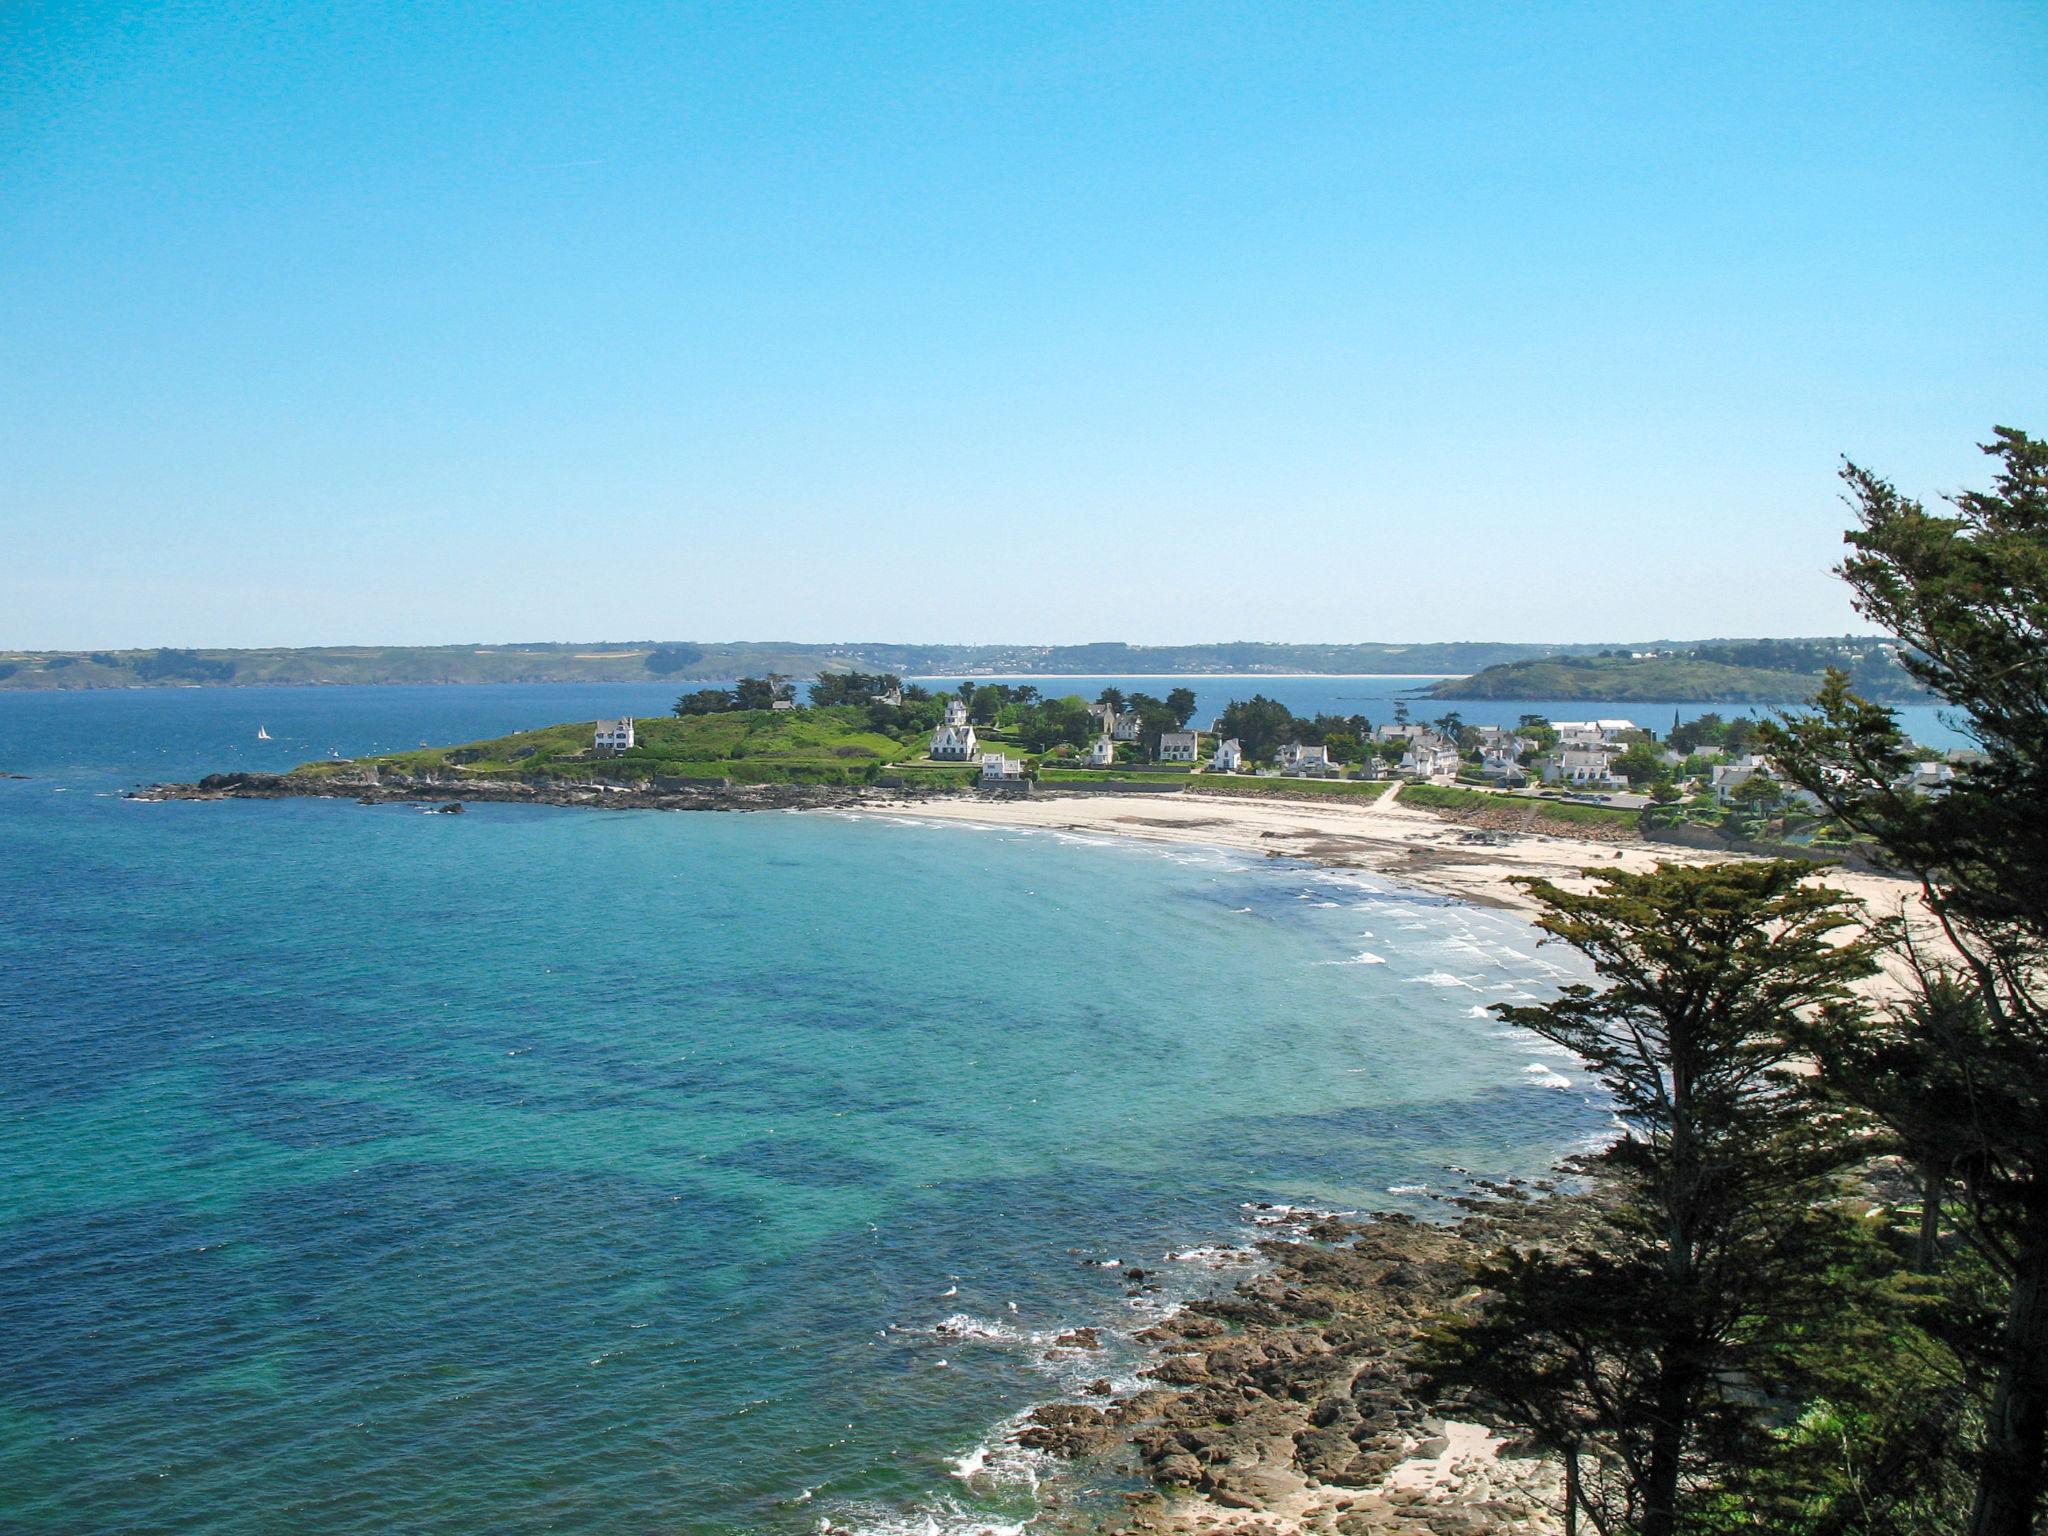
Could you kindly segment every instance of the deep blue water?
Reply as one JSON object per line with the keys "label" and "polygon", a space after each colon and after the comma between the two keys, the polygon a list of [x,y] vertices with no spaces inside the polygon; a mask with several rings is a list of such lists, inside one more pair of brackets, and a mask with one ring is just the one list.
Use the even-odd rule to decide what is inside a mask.
{"label": "deep blue water", "polygon": [[[1248,1240],[1251,1201],[1420,1210],[1463,1175],[1535,1174],[1607,1122],[1573,1065],[1500,1030],[1484,1004],[1554,985],[1560,961],[1522,924],[1390,884],[1223,852],[833,815],[689,815],[478,806],[462,818],[333,802],[143,804],[118,798],[124,785],[659,707],[669,688],[556,687],[0,694],[0,806],[0,1527],[10,1532],[787,1532],[830,1519],[874,1530],[1015,1520],[1082,1493],[1005,1444],[1004,1423],[1033,1403],[1139,1364],[1127,1335],[1217,1272],[1164,1254]],[[1083,1322],[1112,1327],[1108,1358],[1046,1359],[1050,1335]],[[1128,1297],[1108,1258],[1164,1271],[1160,1295]]]}

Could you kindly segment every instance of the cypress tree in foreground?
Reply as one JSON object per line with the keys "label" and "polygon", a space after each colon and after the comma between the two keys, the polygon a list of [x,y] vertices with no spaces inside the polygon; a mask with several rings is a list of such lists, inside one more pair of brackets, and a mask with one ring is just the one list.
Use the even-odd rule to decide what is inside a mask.
{"label": "cypress tree in foreground", "polygon": [[[1985,450],[2001,462],[1992,490],[1954,497],[1954,515],[1934,514],[1857,465],[1843,471],[1861,525],[1846,536],[1853,552],[1840,568],[1860,611],[1905,643],[1900,662],[1928,689],[1959,712],[1982,752],[1944,795],[1918,795],[1905,779],[1914,757],[1890,713],[1853,695],[1844,677],[1832,674],[1811,713],[1764,730],[1764,748],[1785,772],[1921,884],[1927,905],[1973,982],[1982,1014],[1937,1008],[1890,1058],[1917,1054],[1943,1063],[1937,1079],[1956,1110],[1943,1128],[1943,1157],[1962,1190],[1963,1230],[2006,1286],[2005,1312],[1971,1521],[1970,1536],[2030,1536],[2042,1502],[2048,1446],[2048,444],[2003,427]],[[1854,1049],[1822,1055],[1837,1090],[1881,1115],[1900,1104],[1896,1086]]]}
{"label": "cypress tree in foreground", "polygon": [[1480,1277],[1496,1299],[1479,1317],[1435,1341],[1433,1373],[1442,1385],[1468,1388],[1565,1457],[1571,1519],[1584,1507],[1602,1530],[1673,1536],[1686,1503],[1718,1488],[1753,1458],[1778,1319],[1796,1316],[1815,1279],[1831,1176],[1848,1156],[1848,1137],[1793,1064],[1801,1021],[1851,1012],[1850,984],[1875,970],[1869,940],[1844,934],[1860,917],[1846,896],[1811,883],[1812,865],[1787,861],[1596,872],[1591,893],[1572,893],[1546,881],[1522,881],[1543,905],[1539,926],[1588,957],[1602,986],[1572,985],[1548,1005],[1497,1007],[1500,1016],[1580,1055],[1612,1094],[1626,1134],[1607,1159],[1622,1175],[1622,1196],[1598,1245],[1566,1253],[1511,1253]]}

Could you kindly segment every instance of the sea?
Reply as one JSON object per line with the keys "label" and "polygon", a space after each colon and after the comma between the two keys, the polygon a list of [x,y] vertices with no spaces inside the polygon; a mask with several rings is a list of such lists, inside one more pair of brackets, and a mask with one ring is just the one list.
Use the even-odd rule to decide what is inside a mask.
{"label": "sea", "polygon": [[[1474,1178],[1535,1177],[1610,1133],[1610,1110],[1574,1060],[1497,1022],[1491,1004],[1544,997],[1579,971],[1524,923],[1386,880],[1220,850],[841,813],[687,814],[476,805],[462,817],[338,801],[147,803],[122,797],[132,786],[664,708],[674,689],[641,684],[0,693],[0,972],[0,1529],[12,1533],[973,1533],[1082,1523],[1121,1489],[1018,1449],[1013,1432],[1034,1404],[1133,1386],[1147,1358],[1134,1335],[1178,1304],[1244,1274],[1249,1244],[1314,1210],[1436,1213]],[[1202,680],[1203,710],[1257,688],[1301,708],[1371,713],[1408,680]],[[1057,1347],[1073,1327],[1102,1329],[1099,1352]],[[1078,692],[1146,679],[1061,680]]]}

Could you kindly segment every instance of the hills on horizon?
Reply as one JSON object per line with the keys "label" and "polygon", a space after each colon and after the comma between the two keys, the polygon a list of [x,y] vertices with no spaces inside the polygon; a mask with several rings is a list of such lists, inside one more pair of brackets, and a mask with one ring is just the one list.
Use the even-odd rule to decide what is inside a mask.
{"label": "hills on horizon", "polygon": [[1587,643],[1454,642],[1310,644],[1247,641],[1155,646],[1106,641],[1075,645],[927,645],[886,642],[536,642],[492,645],[173,648],[82,651],[0,651],[0,690],[66,690],[94,688],[611,682],[719,682],[771,673],[801,678],[827,671],[883,672],[909,677],[1036,675],[1407,675],[1441,680],[1429,692],[1439,698],[1576,698],[1642,701],[1786,702],[1809,697],[1824,665],[1840,665],[1882,702],[1920,697],[1885,636]]}

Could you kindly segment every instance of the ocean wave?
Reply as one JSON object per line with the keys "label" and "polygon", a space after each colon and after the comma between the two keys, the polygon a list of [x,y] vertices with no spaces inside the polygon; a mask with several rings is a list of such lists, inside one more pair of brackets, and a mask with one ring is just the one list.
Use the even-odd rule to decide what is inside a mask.
{"label": "ocean wave", "polygon": [[897,1331],[905,1334],[924,1335],[947,1340],[973,1342],[1024,1343],[1032,1341],[1030,1333],[1016,1325],[984,1319],[965,1312],[956,1312],[931,1325],[898,1327]]}
{"label": "ocean wave", "polygon": [[1460,987],[1474,989],[1474,982],[1445,971],[1438,970],[1426,973],[1419,976],[1408,978],[1412,983],[1422,984],[1441,988]]}
{"label": "ocean wave", "polygon": [[1532,1085],[1556,1089],[1567,1089],[1573,1086],[1572,1080],[1558,1073],[1544,1064],[1532,1062],[1523,1067],[1523,1075],[1531,1081]]}
{"label": "ocean wave", "polygon": [[1255,1248],[1244,1246],[1211,1244],[1183,1250],[1169,1251],[1165,1256],[1165,1261],[1214,1268],[1230,1267],[1257,1263],[1260,1256]]}
{"label": "ocean wave", "polygon": [[1031,1520],[1003,1521],[974,1513],[949,1500],[940,1508],[897,1512],[873,1508],[853,1508],[836,1517],[820,1517],[815,1529],[819,1536],[1022,1536]]}
{"label": "ocean wave", "polygon": [[1384,958],[1369,951],[1361,951],[1356,955],[1346,959],[1315,962],[1322,966],[1338,966],[1379,965],[1387,963]]}

